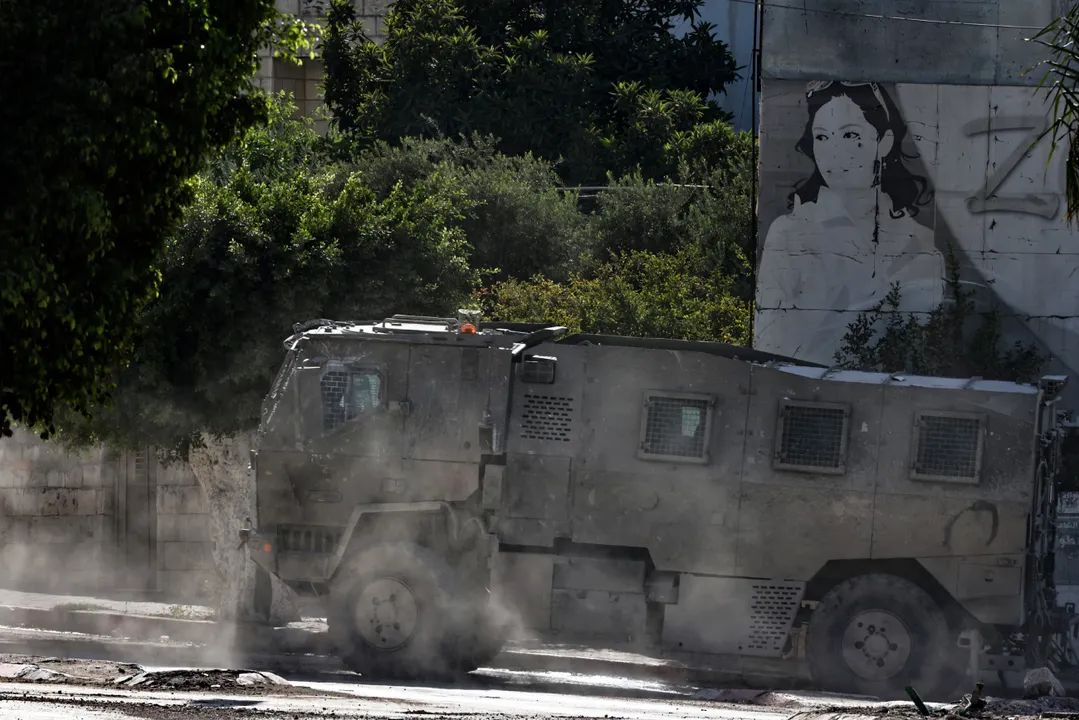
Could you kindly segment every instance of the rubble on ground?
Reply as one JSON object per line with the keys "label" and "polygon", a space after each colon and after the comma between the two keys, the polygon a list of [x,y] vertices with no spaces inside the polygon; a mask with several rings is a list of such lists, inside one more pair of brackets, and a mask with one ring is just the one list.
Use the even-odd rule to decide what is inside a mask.
{"label": "rubble on ground", "polygon": [[1065,693],[1062,685],[1049,668],[1043,667],[1029,670],[1024,677],[1024,698],[1028,699],[1046,697],[1063,697]]}
{"label": "rubble on ground", "polygon": [[176,690],[199,690],[249,688],[272,686],[290,686],[289,682],[279,676],[269,672],[260,672],[244,670],[171,670],[167,671],[145,671],[132,676],[117,679],[114,684],[128,688]]}
{"label": "rubble on ground", "polygon": [[143,670],[137,664],[110,661],[33,656],[2,653],[0,657],[0,680],[9,681],[63,683],[108,683],[118,677],[131,675]]}

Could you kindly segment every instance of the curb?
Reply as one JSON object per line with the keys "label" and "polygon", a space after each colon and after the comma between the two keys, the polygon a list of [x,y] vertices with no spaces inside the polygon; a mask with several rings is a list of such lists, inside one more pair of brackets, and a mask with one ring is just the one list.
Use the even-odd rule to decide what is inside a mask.
{"label": "curb", "polygon": [[218,637],[220,632],[216,622],[210,621],[123,614],[86,610],[44,609],[0,606],[0,625],[24,628],[148,640],[158,640],[163,636],[185,642],[209,643]]}

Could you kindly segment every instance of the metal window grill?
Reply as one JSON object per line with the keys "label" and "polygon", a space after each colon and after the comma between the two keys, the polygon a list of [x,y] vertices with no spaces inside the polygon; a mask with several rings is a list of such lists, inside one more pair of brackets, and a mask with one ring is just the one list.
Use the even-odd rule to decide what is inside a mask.
{"label": "metal window grill", "polygon": [[371,411],[378,406],[381,392],[381,377],[375,372],[351,372],[340,370],[331,370],[324,374],[320,383],[323,423],[324,430],[332,430],[364,413]]}
{"label": "metal window grill", "polygon": [[647,401],[646,426],[641,450],[647,455],[689,458],[702,458],[705,452],[707,420],[709,402],[704,399],[694,399],[653,396]]}
{"label": "metal window grill", "polygon": [[555,380],[557,358],[553,357],[537,356],[526,356],[522,364],[521,373],[521,378],[522,382],[534,384],[553,384]]}
{"label": "metal window grill", "polygon": [[845,459],[848,412],[844,406],[827,406],[819,404],[802,404],[790,403],[783,407],[781,413],[777,464],[788,468],[809,469],[813,468],[840,470],[844,468]]}
{"label": "metal window grill", "polygon": [[277,545],[279,550],[283,552],[293,552],[327,554],[334,552],[342,535],[342,528],[332,527],[280,525],[277,531]]}
{"label": "metal window grill", "polygon": [[323,424],[324,430],[332,430],[344,423],[346,419],[345,411],[344,396],[348,386],[348,373],[344,371],[328,371],[323,376],[320,383],[322,406]]}
{"label": "metal window grill", "polygon": [[981,449],[982,423],[978,417],[924,414],[918,418],[917,437],[917,449],[914,470],[917,476],[971,479],[976,478],[979,470]]}
{"label": "metal window grill", "polygon": [[529,394],[524,396],[520,436],[525,439],[564,442],[570,442],[572,433],[573,401],[568,397]]}

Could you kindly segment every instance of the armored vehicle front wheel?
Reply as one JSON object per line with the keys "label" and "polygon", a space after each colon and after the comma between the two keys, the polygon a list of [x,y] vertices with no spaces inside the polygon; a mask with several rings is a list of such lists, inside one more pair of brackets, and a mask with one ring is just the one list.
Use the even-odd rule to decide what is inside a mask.
{"label": "armored vehicle front wheel", "polygon": [[893,575],[873,574],[851,578],[833,587],[821,600],[810,618],[807,639],[807,656],[814,679],[823,689],[877,696],[886,699],[905,697],[904,686],[913,685],[925,699],[935,699],[938,693],[954,685],[954,639],[943,611],[927,592],[912,582]]}
{"label": "armored vehicle front wheel", "polygon": [[450,676],[462,671],[453,642],[455,620],[462,612],[454,574],[441,557],[425,548],[407,544],[378,545],[359,554],[342,566],[331,588],[328,624],[340,656],[349,668],[369,677],[430,679]]}

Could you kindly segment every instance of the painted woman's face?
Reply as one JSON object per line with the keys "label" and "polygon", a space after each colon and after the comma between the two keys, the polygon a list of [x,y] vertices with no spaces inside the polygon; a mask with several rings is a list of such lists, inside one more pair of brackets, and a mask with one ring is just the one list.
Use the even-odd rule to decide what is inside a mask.
{"label": "painted woman's face", "polygon": [[875,164],[878,158],[887,155],[891,147],[891,134],[889,130],[878,143],[877,130],[868,123],[860,108],[849,98],[841,96],[833,99],[820,108],[813,121],[813,152],[816,164],[827,186],[834,189],[870,189],[873,185],[875,174]]}

